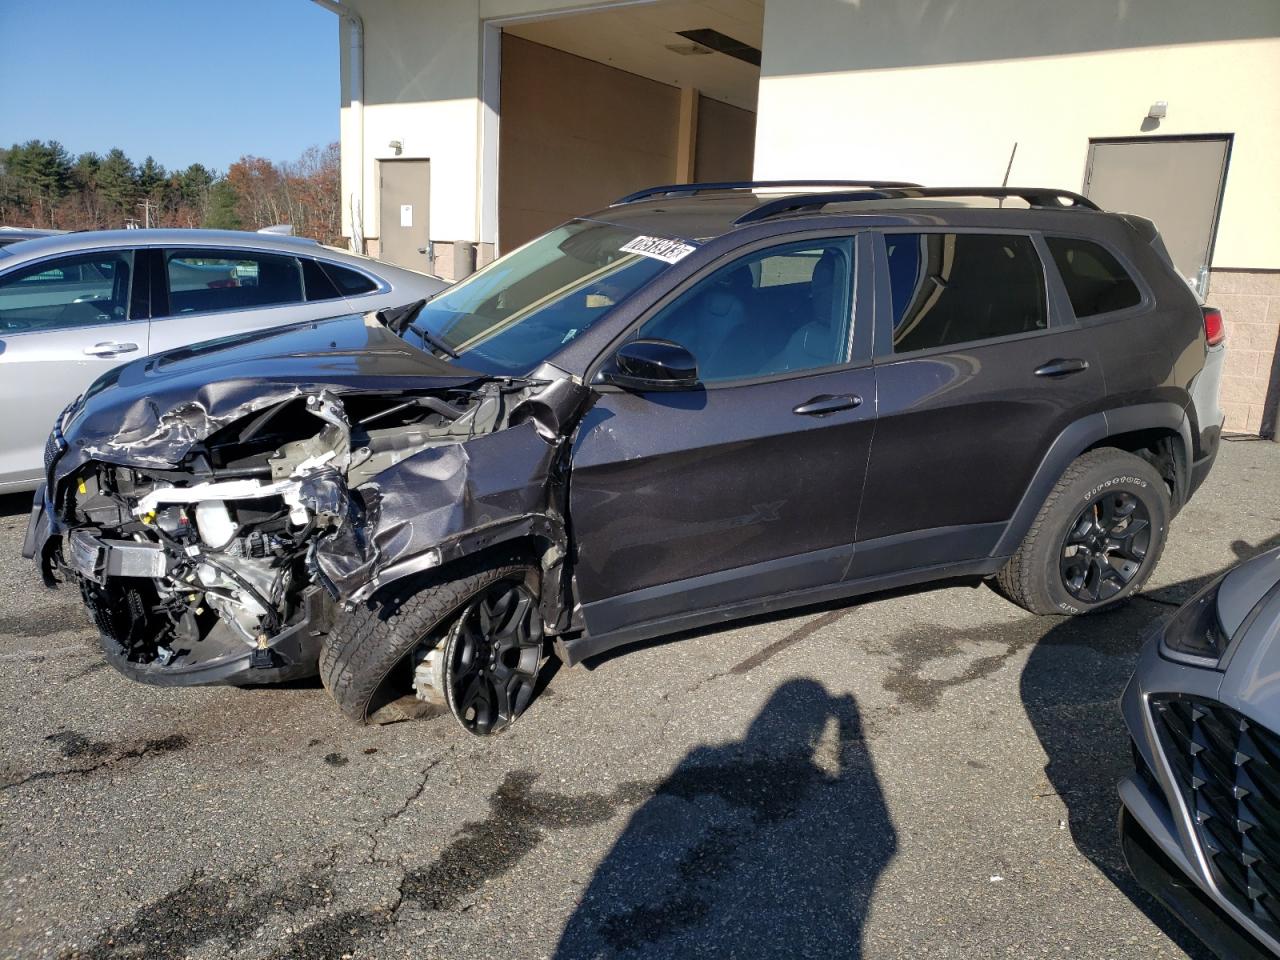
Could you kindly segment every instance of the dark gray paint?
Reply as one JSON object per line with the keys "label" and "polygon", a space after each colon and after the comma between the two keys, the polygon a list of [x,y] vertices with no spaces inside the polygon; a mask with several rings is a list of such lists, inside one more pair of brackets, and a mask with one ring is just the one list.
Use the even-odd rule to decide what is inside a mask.
{"label": "dark gray paint", "polygon": [[[544,560],[544,611],[570,661],[645,636],[766,610],[946,576],[989,575],[1014,551],[1047,493],[1074,457],[1111,436],[1157,430],[1179,445],[1179,487],[1189,493],[1188,466],[1211,464],[1220,423],[1201,423],[1188,391],[1206,358],[1198,303],[1143,234],[1144,222],[1085,211],[905,207],[890,200],[861,202],[854,213],[799,214],[733,227],[755,198],[702,196],[630,203],[594,215],[650,234],[706,240],[547,360],[561,381],[499,432],[425,450],[383,473],[352,496],[355,543],[330,540],[318,554],[319,566],[341,597],[364,597],[376,585],[455,558],[512,538],[533,541]],[[57,536],[56,485],[87,458],[176,462],[194,437],[271,400],[322,387],[336,393],[436,389],[485,379],[412,348],[370,318],[350,318],[183,351],[127,366],[111,389],[99,390],[68,429],[72,450],[58,464],[36,553]],[[822,370],[677,392],[629,393],[603,386],[585,389],[611,355],[655,311],[721,264],[763,246],[814,237],[857,236],[858,254],[851,363]],[[1077,322],[1049,257],[1044,258],[1051,321],[1048,330],[1001,340],[890,357],[887,282],[877,231],[887,229],[1021,231],[1043,248],[1041,232],[1087,237],[1103,244],[1143,277],[1144,303],[1120,314]],[[857,397],[861,403],[821,416],[798,415],[795,408],[830,395]],[[1065,358],[1085,361],[1081,371],[1059,379],[1035,376],[1042,365]],[[564,571],[572,574],[572,591],[559,590]]]}

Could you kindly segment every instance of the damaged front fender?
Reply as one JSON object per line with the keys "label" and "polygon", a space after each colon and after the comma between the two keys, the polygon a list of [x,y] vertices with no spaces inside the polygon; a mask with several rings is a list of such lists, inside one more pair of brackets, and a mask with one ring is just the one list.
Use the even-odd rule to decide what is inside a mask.
{"label": "damaged front fender", "polygon": [[556,481],[560,442],[543,440],[535,420],[526,420],[518,426],[463,442],[429,448],[378,475],[355,493],[356,514],[339,534],[316,543],[316,565],[335,596],[349,602],[360,602],[391,582],[506,540],[527,535],[541,536],[565,551],[562,485]]}
{"label": "damaged front fender", "polygon": [[[544,367],[528,378],[469,378],[392,392],[366,383],[276,384],[252,394],[243,384],[206,383],[199,396],[158,410],[155,396],[139,397],[116,435],[102,436],[100,415],[67,418],[66,437],[49,471],[53,486],[40,512],[37,554],[80,584],[94,617],[125,663],[170,677],[187,672],[194,682],[208,682],[212,664],[244,659],[266,679],[310,656],[314,644],[298,644],[299,635],[312,636],[318,595],[351,606],[403,578],[516,537],[538,537],[544,573],[544,611],[550,627],[566,619],[560,566],[568,552],[564,518],[567,438],[592,393],[556,368]],[[109,576],[103,572],[143,569],[111,562],[112,549],[153,558],[146,577]],[[94,549],[65,550],[71,532]]]}

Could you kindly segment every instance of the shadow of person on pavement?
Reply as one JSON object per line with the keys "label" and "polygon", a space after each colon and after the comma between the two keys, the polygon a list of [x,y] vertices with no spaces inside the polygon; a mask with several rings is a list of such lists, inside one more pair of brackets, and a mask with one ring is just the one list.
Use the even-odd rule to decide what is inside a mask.
{"label": "shadow of person on pavement", "polygon": [[[1133,671],[1149,629],[1225,569],[1153,590],[1107,612],[1063,620],[1043,637],[1032,650],[1021,677],[1021,698],[1047,756],[1046,778],[1066,806],[1071,837],[1077,848],[1170,938],[1194,958],[1213,956],[1136,882],[1126,866],[1117,836],[1118,781],[1133,768],[1128,736],[1119,708],[1119,698]],[[1280,544],[1280,535],[1255,545],[1237,540],[1231,547],[1241,561]]]}
{"label": "shadow of person on pavement", "polygon": [[802,678],[781,685],[752,722],[742,742],[694,748],[634,816],[597,871],[563,933],[555,956],[560,960],[589,957],[712,957],[791,956],[855,958],[861,956],[862,930],[877,879],[895,854],[896,837],[864,738],[859,712],[851,696],[832,696],[818,682]]}

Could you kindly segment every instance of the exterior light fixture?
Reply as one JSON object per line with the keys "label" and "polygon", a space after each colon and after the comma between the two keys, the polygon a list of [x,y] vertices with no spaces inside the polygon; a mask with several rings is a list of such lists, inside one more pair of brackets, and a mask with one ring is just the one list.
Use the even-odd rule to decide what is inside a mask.
{"label": "exterior light fixture", "polygon": [[1147,115],[1148,119],[1158,120],[1166,118],[1167,112],[1167,101],[1160,100],[1153,103],[1149,108]]}
{"label": "exterior light fixture", "polygon": [[401,139],[394,139],[388,142],[389,148],[393,149],[396,155],[398,156],[402,153],[403,143]]}

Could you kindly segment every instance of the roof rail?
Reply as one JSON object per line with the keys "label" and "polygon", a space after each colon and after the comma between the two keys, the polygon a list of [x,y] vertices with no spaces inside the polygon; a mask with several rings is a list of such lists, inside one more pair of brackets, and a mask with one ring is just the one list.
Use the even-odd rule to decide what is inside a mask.
{"label": "roof rail", "polygon": [[948,187],[932,188],[909,186],[785,197],[765,203],[735,219],[735,224],[741,225],[804,210],[819,209],[830,204],[889,199],[910,199],[955,197],[1020,198],[1033,207],[1063,209],[1078,208],[1099,211],[1099,207],[1088,198],[1070,191],[1051,188],[970,188]]}
{"label": "roof rail", "polygon": [[614,202],[611,206],[618,206],[657,196],[678,195],[691,195],[701,192],[735,190],[793,188],[825,188],[829,187],[864,188],[913,188],[921,186],[913,182],[868,180],[766,180],[762,181],[727,181],[661,185],[643,189],[627,195]]}

